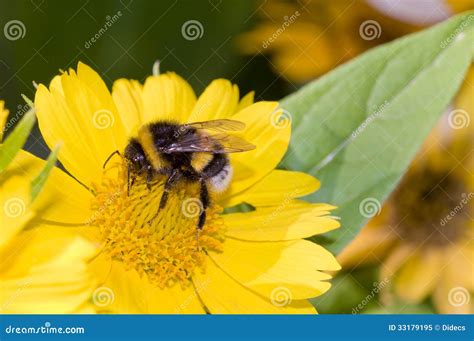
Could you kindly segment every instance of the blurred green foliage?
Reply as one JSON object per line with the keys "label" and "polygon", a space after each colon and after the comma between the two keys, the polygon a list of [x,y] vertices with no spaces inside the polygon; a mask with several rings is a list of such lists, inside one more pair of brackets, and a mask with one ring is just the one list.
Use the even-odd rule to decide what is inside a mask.
{"label": "blurred green foliage", "polygon": [[[234,40],[240,33],[250,28],[256,18],[256,2],[235,0],[164,0],[156,1],[134,0],[108,0],[102,1],[80,0],[67,1],[53,0],[24,0],[14,1],[0,0],[0,28],[4,29],[6,24],[12,20],[19,20],[24,26],[24,37],[14,40],[7,39],[4,32],[0,37],[0,98],[4,99],[12,117],[24,102],[20,96],[21,92],[34,99],[34,88],[31,82],[46,83],[61,69],[75,68],[79,60],[87,63],[100,73],[109,86],[118,78],[125,77],[142,81],[150,74],[154,60],[161,59],[161,71],[175,71],[189,81],[198,94],[213,79],[221,77],[227,78],[239,84],[242,94],[255,89],[257,98],[278,99],[284,96],[289,88],[271,69],[265,56],[243,57],[239,52]],[[49,153],[36,128],[27,145],[27,149],[43,157]],[[190,20],[198,21],[203,27],[197,39],[189,40],[182,34],[183,25]],[[90,41],[96,35],[100,37],[94,42]]]}

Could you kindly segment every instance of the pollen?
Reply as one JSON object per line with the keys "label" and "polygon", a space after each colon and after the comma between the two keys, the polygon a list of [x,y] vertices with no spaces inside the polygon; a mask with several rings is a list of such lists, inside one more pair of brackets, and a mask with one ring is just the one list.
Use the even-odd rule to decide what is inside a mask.
{"label": "pollen", "polygon": [[196,183],[180,183],[170,192],[165,208],[159,210],[159,203],[163,192],[164,176],[153,180],[148,187],[145,177],[138,176],[128,192],[127,187],[128,180],[124,164],[115,164],[105,170],[101,182],[92,186],[94,197],[92,204],[93,213],[91,223],[99,227],[104,252],[110,255],[111,259],[123,262],[126,269],[137,271],[141,277],[146,276],[150,282],[161,288],[169,287],[178,283],[185,287],[195,271],[204,271],[204,260],[208,251],[221,251],[224,240],[224,224],[220,215],[222,208],[213,203],[206,211],[207,215],[206,224],[198,233],[197,226],[198,217],[203,207],[199,199],[199,189]]}

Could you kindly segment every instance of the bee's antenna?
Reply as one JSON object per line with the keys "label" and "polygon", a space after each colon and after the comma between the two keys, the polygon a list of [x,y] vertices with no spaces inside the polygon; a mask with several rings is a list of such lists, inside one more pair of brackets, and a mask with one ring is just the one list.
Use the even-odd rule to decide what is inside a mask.
{"label": "bee's antenna", "polygon": [[120,156],[121,156],[120,152],[117,150],[116,150],[110,154],[105,161],[103,165],[103,168],[104,170],[107,164],[114,155],[117,154]]}

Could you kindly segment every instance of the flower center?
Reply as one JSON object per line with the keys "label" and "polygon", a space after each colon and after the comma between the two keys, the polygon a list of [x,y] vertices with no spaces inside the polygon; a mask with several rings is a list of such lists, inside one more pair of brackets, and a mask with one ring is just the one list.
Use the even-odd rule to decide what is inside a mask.
{"label": "flower center", "polygon": [[402,239],[413,243],[426,243],[430,245],[448,245],[466,235],[468,223],[467,213],[473,195],[467,191],[467,184],[452,172],[437,169],[427,166],[423,166],[412,173],[407,174],[390,199],[394,208],[392,221]]}
{"label": "flower center", "polygon": [[197,222],[202,206],[198,198],[199,189],[196,183],[179,183],[170,192],[165,208],[158,210],[165,178],[161,176],[150,183],[150,190],[147,186],[145,177],[138,176],[128,192],[127,187],[128,182],[125,165],[115,164],[105,170],[101,183],[93,185],[94,197],[92,204],[93,212],[91,222],[99,228],[103,243],[103,249],[115,260],[122,261],[127,269],[133,269],[161,288],[179,283],[186,285],[196,269],[203,267],[205,254],[210,250],[221,251],[224,238],[224,225],[219,213],[223,210],[218,205],[212,204],[207,210],[207,218],[205,226],[198,234]]}

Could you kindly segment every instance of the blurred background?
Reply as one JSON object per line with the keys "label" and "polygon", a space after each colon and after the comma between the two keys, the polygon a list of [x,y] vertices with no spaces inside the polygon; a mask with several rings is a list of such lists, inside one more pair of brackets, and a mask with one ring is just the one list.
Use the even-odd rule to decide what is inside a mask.
{"label": "blurred background", "polygon": [[[151,74],[153,62],[160,60],[161,72],[175,71],[189,81],[198,94],[214,78],[224,77],[239,85],[242,94],[255,89],[256,99],[277,100],[369,49],[442,21],[457,13],[474,8],[474,1],[454,0],[358,0],[313,1],[303,0],[286,1],[282,0],[253,1],[231,0],[177,0],[155,1],[136,0],[72,1],[48,0],[0,0],[0,99],[4,99],[11,115],[6,126],[8,134],[26,111],[21,93],[33,99],[35,90],[33,83],[47,83],[61,70],[75,67],[80,60],[96,69],[110,87],[116,79],[124,77],[142,81]],[[353,260],[368,254],[370,250],[356,250],[341,261],[347,262],[347,268],[337,276],[330,292],[314,302],[321,313],[367,313],[376,312],[413,313],[446,312],[431,298],[431,291],[425,288],[421,295],[408,297],[388,294],[392,277],[380,277],[380,265],[384,255],[367,265]],[[36,128],[25,148],[44,158],[50,153]],[[467,112],[472,91],[472,85],[458,101],[459,108]],[[472,289],[471,282],[462,286],[467,288],[469,300]],[[474,278],[472,265],[466,274]]]}

